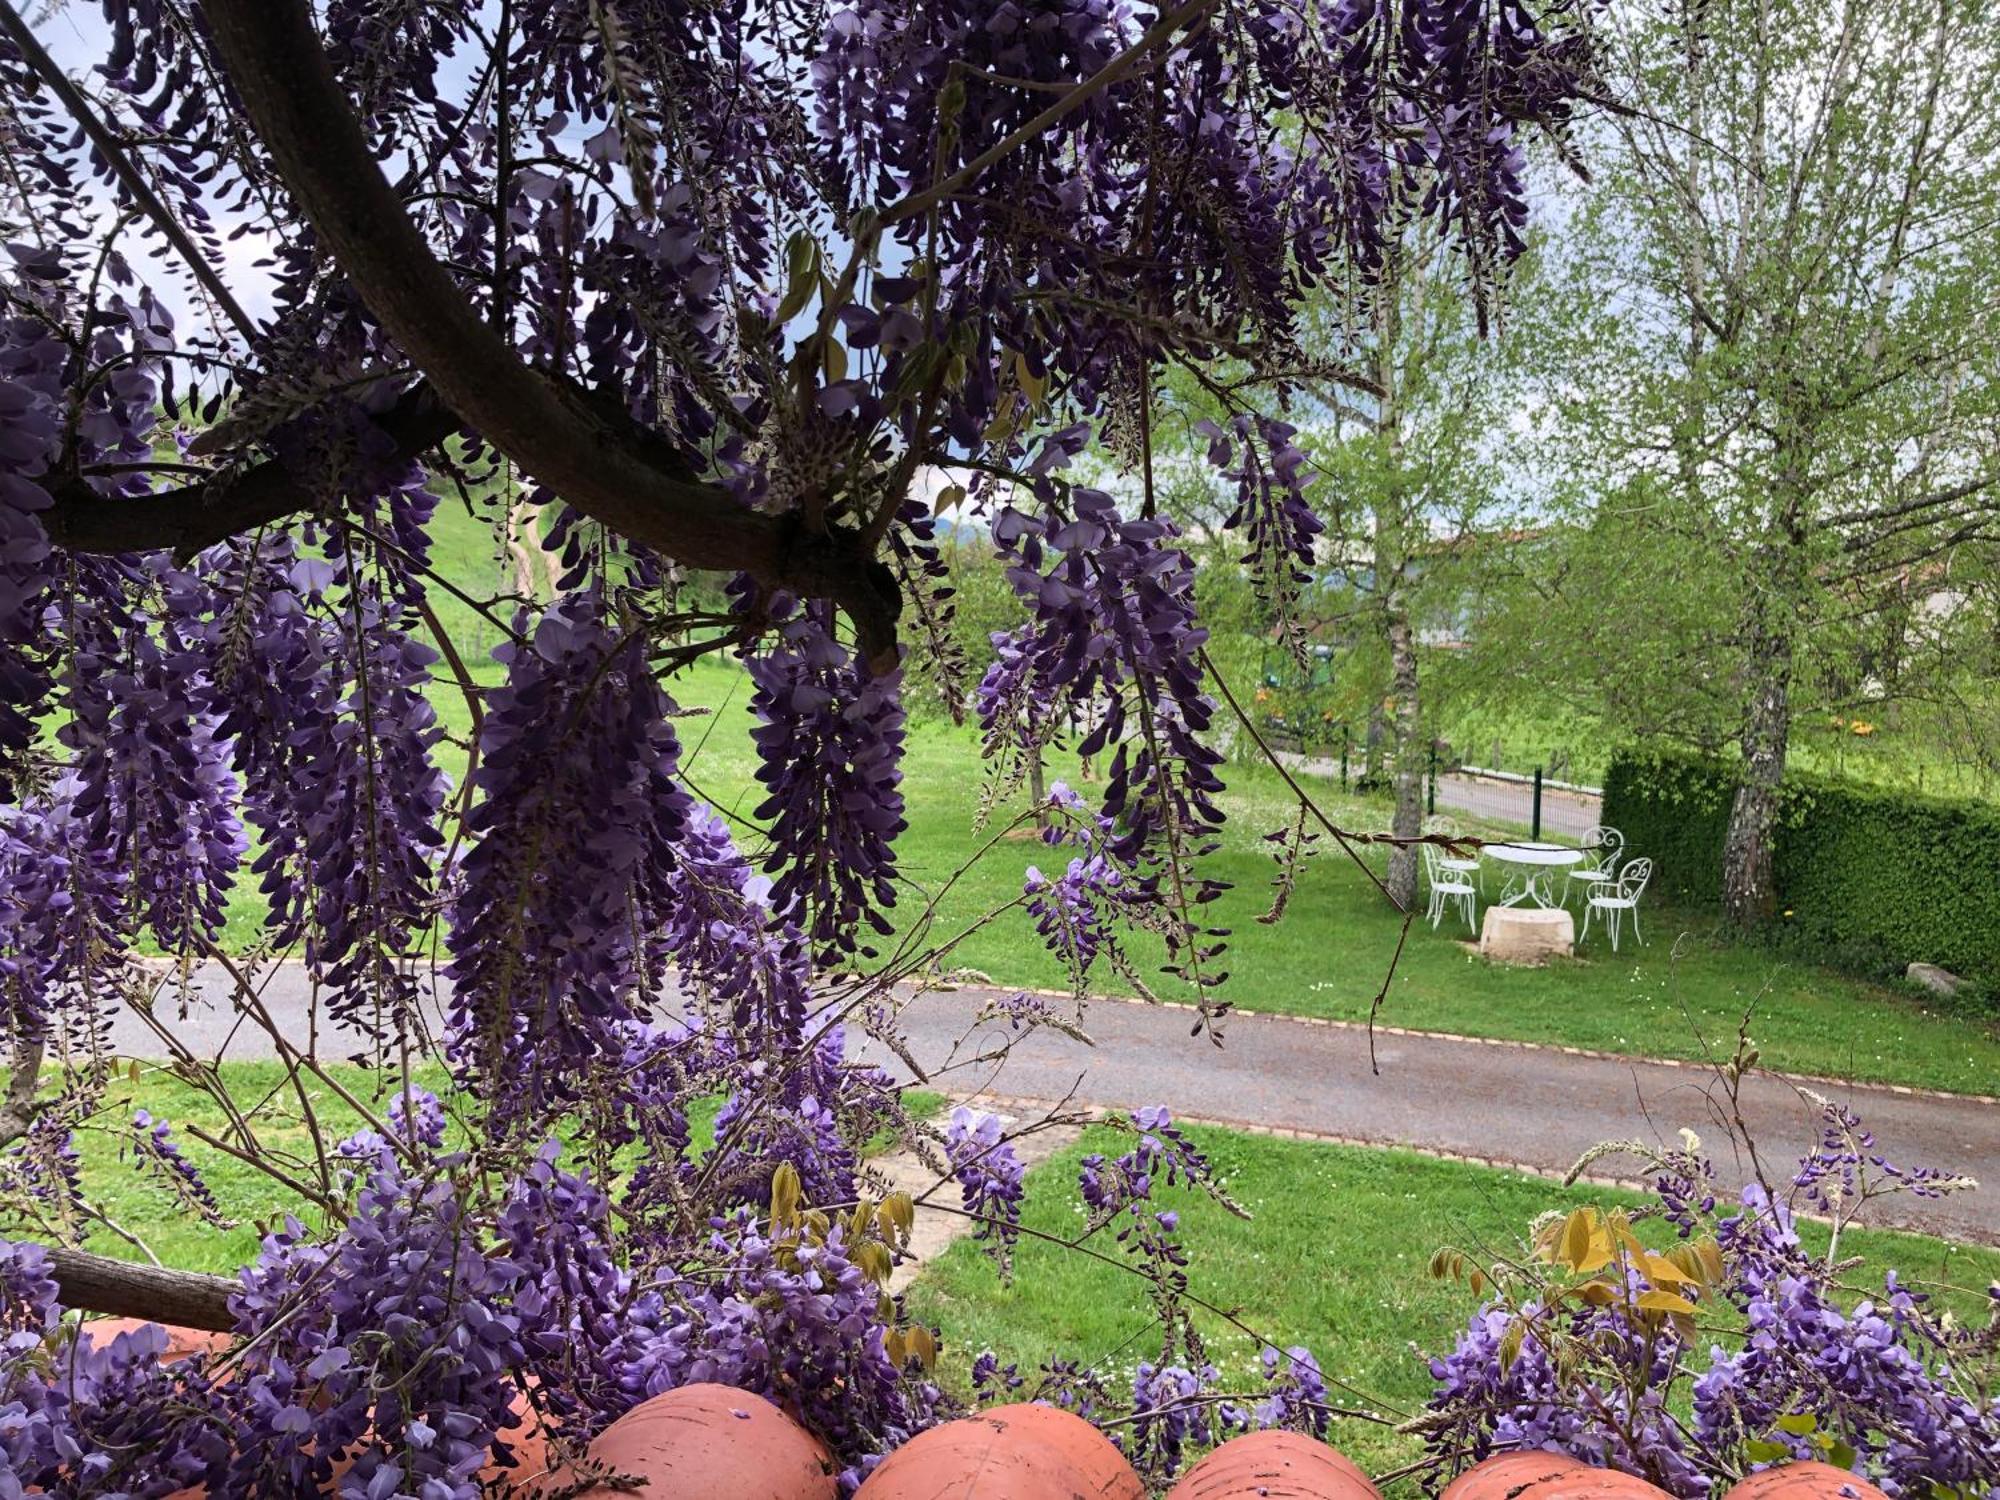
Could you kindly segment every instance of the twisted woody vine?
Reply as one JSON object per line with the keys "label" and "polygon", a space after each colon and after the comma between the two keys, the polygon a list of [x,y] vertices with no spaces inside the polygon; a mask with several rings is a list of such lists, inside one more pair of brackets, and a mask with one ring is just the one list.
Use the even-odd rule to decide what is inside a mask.
{"label": "twisted woody vine", "polygon": [[[568,1455],[646,1395],[702,1379],[770,1394],[829,1444],[850,1490],[888,1450],[956,1408],[934,1366],[952,1331],[917,1324],[887,1285],[918,1213],[963,1213],[1003,1264],[1022,1239],[1019,1134],[969,1113],[928,1124],[846,1040],[895,1041],[898,984],[949,962],[953,937],[909,916],[897,862],[905,694],[922,685],[978,719],[1000,784],[1064,735],[1107,767],[1092,799],[1059,786],[1031,814],[1045,863],[994,921],[1056,951],[1081,991],[1138,930],[1166,939],[1158,986],[1222,1020],[1228,937],[1206,920],[1224,765],[1190,558],[1152,498],[1152,393],[1173,369],[1228,367],[1249,404],[1210,447],[1259,589],[1284,619],[1314,555],[1313,475],[1271,407],[1358,375],[1303,360],[1294,325],[1305,297],[1337,290],[1359,310],[1400,235],[1439,236],[1484,311],[1526,243],[1528,158],[1604,92],[1577,0],[1190,0],[1168,8],[1050,0],[101,0],[102,57],[74,76],[49,57],[37,13],[0,1],[0,998],[11,1072],[0,1123],[0,1493],[299,1495],[469,1497],[505,1484],[525,1406]],[[1706,1374],[1698,1432],[1680,1434],[1616,1348],[1686,1351],[1687,1329],[1572,1286],[1626,1253],[1605,1225],[1613,1260],[1497,1284],[1419,1422],[1440,1462],[1533,1432],[1700,1494],[1778,1440],[1977,1490],[2000,1466],[2000,1415],[1966,1384],[1994,1341],[1942,1336],[1906,1289],[1845,1324],[1894,1398],[1822,1389],[1771,1349]],[[228,1093],[176,1033],[187,975],[223,964],[241,1024],[267,1030],[301,1114],[334,1093],[368,1125],[299,1153],[238,1114],[228,1147],[299,1198],[236,1278],[148,1269],[90,1249],[119,1232],[78,1175],[77,1133],[107,1129],[193,1219],[222,1217],[173,1120],[117,1116],[111,1017],[136,1012],[186,1082]],[[1160,1339],[1126,1391],[1081,1366],[973,1367],[975,1392],[1025,1389],[1106,1422],[1149,1476],[1244,1424],[1327,1431],[1337,1385],[1307,1349],[1261,1337],[1262,1389],[1221,1388],[1167,1190],[1228,1194],[1166,1109],[1147,1109],[1081,1175],[1088,1224],[1154,1295]],[[1716,1258],[1629,1264],[1630,1286],[1783,1305],[1772,1333],[1848,1317],[1798,1264],[1786,1214],[1766,1195],[1711,1229],[1704,1161],[1662,1162],[1669,1215]],[[481,662],[445,629],[433,531],[447,505],[500,524],[521,503],[553,518],[554,600],[466,601],[501,644]],[[734,827],[688,781],[676,676],[709,655],[740,661],[752,686],[760,804]],[[1028,614],[982,682],[962,681],[927,475],[957,475],[954,522],[988,539]],[[254,971],[279,956],[303,962],[327,1022],[362,1038],[372,1083],[356,1089],[260,1007]],[[217,1352],[169,1363],[158,1327],[103,1339],[65,1311],[152,1315],[232,1335]],[[918,1204],[871,1177],[863,1148],[887,1131],[956,1188]],[[224,951],[225,899],[254,887],[269,914],[254,954]],[[1116,495],[1071,477],[1093,449],[1135,478]],[[1017,1026],[1074,1025],[1057,1005],[1023,996]],[[472,730],[457,744],[432,702],[460,693]]]}

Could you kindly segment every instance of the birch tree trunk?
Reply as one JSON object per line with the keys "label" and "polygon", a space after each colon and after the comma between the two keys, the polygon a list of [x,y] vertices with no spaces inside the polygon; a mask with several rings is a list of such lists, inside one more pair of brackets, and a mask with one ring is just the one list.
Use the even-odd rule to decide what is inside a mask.
{"label": "birch tree trunk", "polygon": [[[1421,833],[1423,764],[1418,745],[1422,720],[1416,640],[1410,612],[1412,518],[1407,512],[1400,369],[1401,299],[1385,297],[1378,317],[1375,372],[1381,392],[1376,409],[1376,435],[1387,472],[1385,485],[1375,510],[1373,562],[1376,587],[1391,664],[1391,706],[1386,725],[1395,800],[1391,831],[1399,839],[1413,839]],[[1393,846],[1385,881],[1389,894],[1407,911],[1417,900],[1417,849],[1408,843]],[[1421,274],[1409,270],[1410,291],[1420,307],[1423,290]]]}
{"label": "birch tree trunk", "polygon": [[[1395,803],[1391,830],[1399,839],[1413,839],[1422,832],[1425,759],[1420,744],[1422,718],[1416,644],[1403,589],[1398,585],[1385,598],[1387,637],[1391,656],[1394,709],[1392,720]],[[1412,844],[1394,846],[1385,880],[1391,895],[1407,909],[1417,900],[1417,850]]]}
{"label": "birch tree trunk", "polygon": [[1743,765],[1724,842],[1722,876],[1724,917],[1733,925],[1749,929],[1767,923],[1774,914],[1773,844],[1791,726],[1795,639],[1791,581],[1798,568],[1795,547],[1780,545],[1759,548],[1760,561],[1767,570],[1767,591],[1754,595],[1745,624],[1745,705],[1740,742]]}

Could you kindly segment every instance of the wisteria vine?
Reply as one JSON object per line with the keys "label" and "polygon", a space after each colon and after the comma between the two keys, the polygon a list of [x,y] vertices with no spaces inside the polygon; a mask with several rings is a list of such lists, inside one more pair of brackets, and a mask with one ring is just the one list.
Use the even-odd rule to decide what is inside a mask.
{"label": "wisteria vine", "polygon": [[[298,1495],[342,1472],[343,1493],[459,1500],[504,1471],[529,1420],[574,1446],[652,1390],[717,1378],[778,1397],[833,1447],[846,1484],[949,1406],[932,1372],[939,1340],[886,1289],[912,1210],[870,1178],[865,1149],[885,1130],[936,1165],[1004,1251],[1020,1239],[1020,1163],[984,1123],[925,1127],[879,1067],[846,1052],[913,955],[861,976],[900,919],[904,668],[932,667],[954,712],[940,556],[948,525],[1001,552],[1031,617],[973,699],[996,756],[1032,756],[1066,728],[1109,764],[1097,809],[1063,793],[1018,906],[1082,986],[1131,928],[1163,935],[1178,979],[1219,1011],[1221,934],[1204,920],[1222,791],[1190,561],[1149,495],[1077,488],[1062,471],[1089,448],[1143,470],[1161,373],[1226,360],[1283,406],[1306,294],[1377,270],[1387,241],[1419,222],[1457,248],[1483,301],[1522,245],[1524,136],[1563,128],[1594,67],[1582,2],[1224,0],[1177,14],[1105,1],[688,6],[661,0],[387,6],[355,0],[102,0],[90,73],[68,77],[17,6],[0,8],[0,985],[10,1067],[0,1184],[8,1231],[75,1247],[117,1229],[86,1192],[80,1143],[102,1130],[191,1215],[221,1221],[196,1145],[265,1170],[302,1202],[237,1279],[226,1351],[169,1363],[156,1330],[102,1341],[59,1315],[59,1274],[27,1238],[0,1242],[0,1486],[60,1493]],[[1155,1288],[1168,1337],[1134,1392],[1133,1450],[1164,1473],[1218,1420],[1314,1421],[1318,1366],[1295,1350],[1260,1399],[1218,1404],[1186,1307],[1178,1221],[1155,1188],[1212,1175],[1185,1133],[1149,1111],[1131,1151],[1086,1169],[1090,1208]],[[1243,500],[1233,524],[1273,598],[1295,587],[1316,527],[1291,430],[1255,419],[1213,456]],[[706,806],[681,728],[675,673],[733,652],[748,675],[761,800],[750,810]],[[502,534],[546,505],[558,598],[470,585],[437,545],[453,512]],[[124,1013],[226,1114],[222,1133],[132,1113],[109,1042]],[[245,1110],[178,1020],[208,1004],[267,1036],[284,1082]],[[282,961],[304,964],[310,1034],[287,1036],[258,987]],[[368,1126],[329,1144],[315,1112],[330,1094]],[[1107,1412],[1103,1390],[1072,1370],[1057,1399]],[[277,1110],[312,1138],[304,1152],[265,1139]],[[358,1089],[327,1065],[335,1052],[376,1070]],[[966,509],[928,514],[940,474]]]}

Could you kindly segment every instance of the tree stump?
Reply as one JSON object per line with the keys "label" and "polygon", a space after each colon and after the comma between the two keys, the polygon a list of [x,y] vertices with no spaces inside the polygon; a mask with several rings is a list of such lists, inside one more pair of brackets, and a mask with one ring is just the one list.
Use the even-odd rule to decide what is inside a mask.
{"label": "tree stump", "polygon": [[1479,954],[1495,962],[1532,965],[1545,963],[1549,958],[1571,956],[1574,942],[1574,923],[1570,912],[1559,908],[1492,906],[1484,912],[1479,943]]}

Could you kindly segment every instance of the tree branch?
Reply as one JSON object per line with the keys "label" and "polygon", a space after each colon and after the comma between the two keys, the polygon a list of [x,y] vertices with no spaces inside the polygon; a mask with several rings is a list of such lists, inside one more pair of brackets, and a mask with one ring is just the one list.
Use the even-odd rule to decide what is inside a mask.
{"label": "tree branch", "polygon": [[226,1304],[240,1286],[229,1277],[139,1264],[66,1247],[47,1247],[61,1305],[89,1311],[217,1332],[233,1332],[237,1325]]}
{"label": "tree branch", "polygon": [[[112,553],[169,549],[185,555],[259,526],[316,508],[317,499],[282,462],[268,461],[242,470],[218,472],[213,479],[145,496],[105,496],[77,477],[50,485],[55,504],[41,516],[51,541],[73,552]],[[401,396],[387,412],[372,419],[394,441],[399,459],[408,462],[442,442],[462,424],[439,405],[428,387],[420,384]]]}
{"label": "tree branch", "polygon": [[462,421],[576,508],[604,525],[691,568],[745,571],[765,584],[835,601],[853,618],[864,656],[877,669],[893,665],[900,596],[893,576],[852,532],[808,533],[797,518],[750,511],[723,487],[698,481],[671,447],[633,421],[620,402],[601,399],[523,362],[502,335],[479,316],[417,229],[382,172],[324,55],[305,0],[211,0],[205,9],[216,51],[277,171],[309,223],[369,310]]}
{"label": "tree branch", "polygon": [[[1827,517],[1825,523],[1829,526],[1866,525],[1952,504],[1982,492],[2000,482],[2000,473],[1981,476],[1892,506],[1852,510]],[[1876,538],[1864,534],[1848,538],[1843,544],[1843,551],[1856,551],[1872,543]]]}

